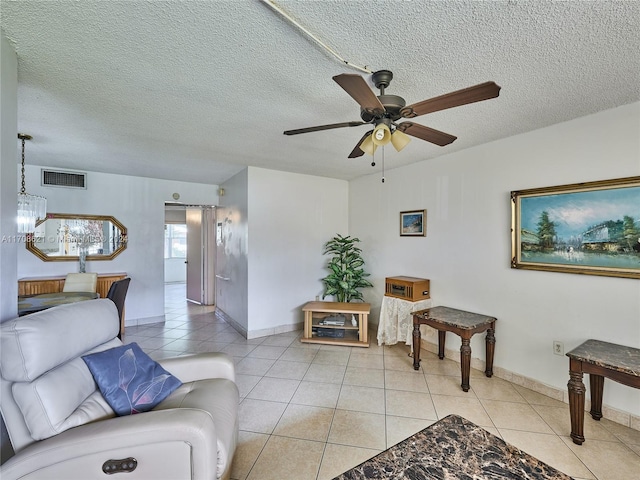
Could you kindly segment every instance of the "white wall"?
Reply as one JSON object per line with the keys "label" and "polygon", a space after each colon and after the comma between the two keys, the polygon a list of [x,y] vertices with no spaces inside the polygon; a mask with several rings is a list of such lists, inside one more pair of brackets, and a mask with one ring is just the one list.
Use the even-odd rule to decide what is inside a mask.
{"label": "white wall", "polygon": [[303,320],[301,308],[306,302],[314,300],[316,295],[322,295],[323,289],[321,279],[329,273],[326,269],[327,258],[322,255],[324,244],[337,233],[348,234],[348,185],[347,181],[249,167],[248,185],[249,223],[249,274],[248,278],[249,304],[249,338],[300,328]]}
{"label": "white wall", "polygon": [[164,283],[186,283],[186,265],[185,263],[186,259],[182,258],[172,258],[164,260]]}
{"label": "white wall", "polygon": [[3,239],[0,243],[0,321],[8,320],[15,317],[17,312],[17,285],[16,281],[17,264],[16,260],[17,244],[13,241],[16,230],[17,194],[18,189],[14,179],[16,178],[18,153],[17,124],[17,57],[13,49],[5,37],[4,32],[0,32],[1,47],[0,56],[0,175],[2,179],[0,186],[0,235]]}
{"label": "white wall", "polygon": [[325,268],[326,260],[322,254],[323,244],[337,233],[346,234],[348,225],[348,185],[345,181],[250,167],[222,185],[226,194],[220,198],[220,206],[217,210],[217,222],[223,222],[223,245],[217,248],[217,274],[229,280],[217,279],[216,302],[218,307],[228,315],[248,338],[253,338],[300,328],[303,319],[301,307],[307,302],[322,294],[322,279],[327,273]]}
{"label": "white wall", "polygon": [[[87,271],[100,273],[115,272],[126,272],[132,279],[126,300],[125,321],[127,325],[164,320],[164,229],[165,201],[173,201],[172,193],[179,193],[181,203],[215,205],[217,201],[217,186],[92,172],[88,172],[87,190],[40,186],[40,166],[27,166],[27,188],[29,193],[43,195],[48,199],[48,212],[106,215],[112,215],[128,228],[128,245],[126,250],[111,261],[87,261]],[[22,247],[18,249],[18,277],[61,275],[78,270],[78,262],[44,262]]]}
{"label": "white wall", "polygon": [[[552,354],[552,341],[562,341],[567,352],[590,337],[640,348],[640,280],[510,269],[510,191],[572,183],[640,175],[640,102],[386,172],[386,183],[380,183],[380,173],[350,182],[350,234],[360,237],[367,265],[376,288],[367,290],[364,297],[379,309],[385,276],[404,275],[430,278],[433,303],[497,316],[495,366],[563,390],[568,380],[568,358]],[[607,381],[604,396],[604,404],[636,415],[640,414],[640,391]],[[427,238],[399,237],[399,211],[427,208]],[[473,358],[484,356],[483,335],[472,340]],[[459,349],[460,340],[448,335],[447,348]]]}
{"label": "white wall", "polygon": [[[17,185],[14,181],[17,169],[17,55],[0,29],[0,180],[0,233],[4,240],[0,242],[0,322],[14,318],[17,313],[17,244],[11,241],[16,229],[17,195]],[[13,452],[3,419],[0,418],[0,464],[11,456]],[[7,242],[5,236],[10,237]]]}

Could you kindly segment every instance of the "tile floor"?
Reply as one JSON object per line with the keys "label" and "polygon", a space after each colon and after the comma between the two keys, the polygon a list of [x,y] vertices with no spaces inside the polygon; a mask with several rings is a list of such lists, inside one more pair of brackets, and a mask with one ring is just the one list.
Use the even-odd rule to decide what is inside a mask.
{"label": "tile floor", "polygon": [[367,348],[302,344],[299,340],[301,331],[247,340],[214,313],[214,309],[185,302],[184,285],[169,284],[166,289],[166,323],[126,328],[125,342],[135,341],[154,358],[204,351],[223,351],[234,357],[241,399],[239,443],[234,460],[232,478],[236,480],[324,480],[332,478],[451,413],[459,414],[576,479],[621,480],[640,480],[640,432],[606,420],[595,423],[588,414],[585,418],[585,443],[579,447],[571,442],[568,405],[498,378],[486,378],[482,372],[472,369],[471,390],[465,394],[460,388],[459,364],[423,351],[420,371],[414,371],[406,345],[378,347],[373,331],[371,345]]}

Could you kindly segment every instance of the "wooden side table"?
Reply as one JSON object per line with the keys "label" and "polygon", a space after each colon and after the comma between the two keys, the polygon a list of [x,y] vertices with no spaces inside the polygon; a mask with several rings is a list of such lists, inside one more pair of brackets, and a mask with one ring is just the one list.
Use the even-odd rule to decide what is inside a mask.
{"label": "wooden side table", "polygon": [[602,417],[602,402],[604,383],[604,377],[634,388],[640,388],[640,349],[590,339],[580,345],[566,354],[570,359],[568,390],[571,425],[571,437],[574,443],[580,445],[584,442],[584,420],[585,386],[583,382],[583,373],[590,374],[591,415],[593,419],[599,421]]}
{"label": "wooden side table", "polygon": [[440,359],[444,359],[446,331],[452,332],[460,336],[463,341],[460,349],[461,361],[462,390],[468,392],[470,387],[469,383],[471,354],[470,339],[476,333],[486,331],[486,364],[485,375],[490,378],[493,373],[493,364],[495,345],[495,326],[496,318],[441,306],[415,312],[413,316],[413,347],[414,369],[418,370],[420,366],[420,357],[421,337],[419,328],[421,324],[426,324],[438,330],[438,355]]}

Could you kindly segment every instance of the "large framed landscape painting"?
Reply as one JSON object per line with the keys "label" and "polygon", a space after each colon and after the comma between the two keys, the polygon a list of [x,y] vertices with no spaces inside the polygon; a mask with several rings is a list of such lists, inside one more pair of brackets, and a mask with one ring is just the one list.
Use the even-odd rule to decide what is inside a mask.
{"label": "large framed landscape painting", "polygon": [[512,221],[511,230],[512,239],[511,268],[620,277],[640,279],[640,176],[616,179],[515,191],[511,192]]}

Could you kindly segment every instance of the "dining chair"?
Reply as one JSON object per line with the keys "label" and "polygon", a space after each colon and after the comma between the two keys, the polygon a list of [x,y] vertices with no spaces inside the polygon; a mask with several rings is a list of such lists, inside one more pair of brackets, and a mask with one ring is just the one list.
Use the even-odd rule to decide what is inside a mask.
{"label": "dining chair", "polygon": [[128,277],[121,280],[116,281],[112,283],[107,294],[107,298],[111,300],[115,303],[120,321],[120,332],[117,337],[121,339],[122,332],[124,324],[124,305],[126,296],[131,278]]}
{"label": "dining chair", "polygon": [[63,286],[63,292],[97,292],[97,273],[68,273]]}

